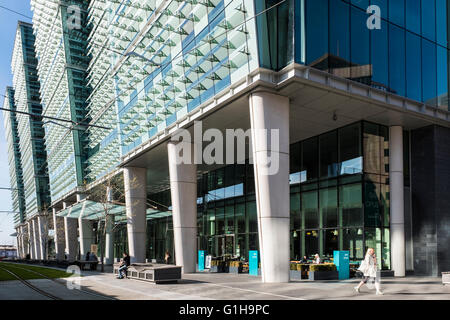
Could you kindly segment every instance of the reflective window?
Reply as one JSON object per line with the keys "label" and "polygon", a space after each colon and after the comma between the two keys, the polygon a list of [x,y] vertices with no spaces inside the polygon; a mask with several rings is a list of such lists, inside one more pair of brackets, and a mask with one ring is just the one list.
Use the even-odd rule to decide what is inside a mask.
{"label": "reflective window", "polygon": [[307,140],[302,143],[302,167],[301,171],[305,173],[305,181],[315,181],[318,177],[319,162],[318,159],[318,138],[313,138],[308,140]]}
{"label": "reflective window", "polygon": [[363,226],[363,214],[362,191],[362,184],[353,184],[339,187],[339,211],[341,226],[346,227]]}
{"label": "reflective window", "polygon": [[396,94],[404,96],[405,94],[405,30],[393,25],[389,25],[389,86],[391,91]]}
{"label": "reflective window", "polygon": [[[306,24],[306,64],[311,65],[316,64],[317,59],[318,60],[328,53],[328,4],[328,0],[305,0],[306,10],[306,18],[305,16]],[[328,65],[320,65],[316,68],[323,70],[328,69]]]}
{"label": "reflective window", "polygon": [[304,224],[304,229],[317,228],[319,227],[318,203],[318,194],[316,190],[311,192],[307,192],[303,193],[301,197],[302,207],[302,213]]}
{"label": "reflective window", "polygon": [[422,36],[427,39],[431,41],[435,41],[436,37],[436,0],[422,0]]}
{"label": "reflective window", "polygon": [[408,0],[405,2],[406,10],[406,28],[416,34],[420,35],[421,29],[421,0]]}
{"label": "reflective window", "polygon": [[320,190],[319,196],[320,202],[320,207],[321,227],[338,227],[338,209],[337,192],[337,188],[329,188]]}
{"label": "reflective window", "polygon": [[337,149],[337,131],[333,131],[331,132],[320,136],[319,140],[320,146],[320,178],[327,178],[336,177],[338,174],[338,167],[337,163],[338,158]]}
{"label": "reflective window", "polygon": [[422,64],[423,76],[422,81],[423,95],[423,99],[425,103],[432,105],[437,105],[436,96],[437,98],[437,84],[436,53],[436,46],[431,42],[422,38]]}
{"label": "reflective window", "polygon": [[339,166],[340,164],[339,173],[341,175],[350,175],[360,173],[362,172],[362,164],[361,141],[361,127],[360,122],[356,124],[352,125],[339,129],[338,133],[339,135]]}
{"label": "reflective window", "polygon": [[405,0],[389,0],[389,21],[399,26],[404,27],[405,25]]}
{"label": "reflective window", "polygon": [[421,58],[421,41],[420,37],[407,31],[406,36],[406,52],[409,52],[406,56],[406,66],[407,88],[407,97],[418,101],[422,101],[422,85],[421,81],[422,77]]}

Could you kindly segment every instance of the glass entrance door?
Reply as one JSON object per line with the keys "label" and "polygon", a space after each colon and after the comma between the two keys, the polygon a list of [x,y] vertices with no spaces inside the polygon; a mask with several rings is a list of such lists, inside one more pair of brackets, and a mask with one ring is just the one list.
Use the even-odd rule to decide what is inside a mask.
{"label": "glass entrance door", "polygon": [[234,251],[235,245],[235,238],[234,234],[230,235],[224,235],[218,236],[218,240],[217,242],[218,246],[217,250],[219,258],[220,257],[228,256],[229,257],[234,257],[235,253]]}

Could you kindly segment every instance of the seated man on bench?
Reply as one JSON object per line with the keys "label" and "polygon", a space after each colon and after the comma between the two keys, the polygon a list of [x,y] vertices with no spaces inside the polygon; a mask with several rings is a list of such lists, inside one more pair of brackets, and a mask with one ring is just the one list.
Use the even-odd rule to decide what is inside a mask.
{"label": "seated man on bench", "polygon": [[124,273],[126,278],[127,274],[127,269],[130,265],[130,259],[129,255],[125,252],[123,254],[123,258],[121,261],[121,263],[118,271],[119,273],[118,279],[124,279]]}

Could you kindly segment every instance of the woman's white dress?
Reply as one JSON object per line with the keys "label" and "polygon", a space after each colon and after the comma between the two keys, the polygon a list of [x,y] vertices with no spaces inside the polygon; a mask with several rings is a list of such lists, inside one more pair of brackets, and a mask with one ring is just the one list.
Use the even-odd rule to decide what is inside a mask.
{"label": "woman's white dress", "polygon": [[374,258],[369,254],[367,254],[365,258],[362,262],[360,267],[358,270],[362,272],[363,272],[364,276],[376,278],[377,274],[377,267]]}

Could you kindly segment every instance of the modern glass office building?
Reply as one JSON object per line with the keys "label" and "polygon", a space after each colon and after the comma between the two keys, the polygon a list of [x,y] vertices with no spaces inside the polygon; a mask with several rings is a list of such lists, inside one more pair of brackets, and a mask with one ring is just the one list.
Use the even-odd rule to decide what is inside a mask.
{"label": "modern glass office building", "polygon": [[[16,116],[18,124],[17,126],[25,195],[25,206],[26,210],[24,216],[28,219],[36,215],[46,207],[50,207],[50,200],[48,192],[49,187],[44,138],[43,121],[36,117],[30,117],[17,114]],[[23,22],[19,22],[17,30],[11,65],[12,67],[15,105],[17,110],[38,115],[42,114],[42,107],[40,101],[40,84],[37,73],[37,61],[34,51],[34,45],[35,39],[31,25]]]}
{"label": "modern glass office building", "polygon": [[[3,111],[5,134],[6,140],[8,147],[8,159],[10,182],[12,201],[12,208],[15,213],[14,216],[14,225],[20,224],[25,222],[25,203],[24,188],[22,166],[21,161],[17,115],[13,112]],[[11,87],[7,87],[6,90],[3,108],[15,111],[16,107],[14,97],[14,89]]]}
{"label": "modern glass office building", "polygon": [[[41,96],[45,114],[74,121],[72,131],[54,123],[45,124],[57,258],[84,254],[91,243],[100,243],[100,230],[106,230],[105,256],[110,264],[123,250],[129,251],[134,262],[155,259],[161,262],[167,249],[185,272],[194,272],[198,250],[204,250],[214,258],[248,260],[249,250],[260,250],[263,282],[283,282],[289,279],[289,261],[318,253],[326,260],[332,258],[334,250],[349,250],[353,262],[362,259],[367,248],[373,247],[381,258],[381,269],[392,270],[398,277],[409,273],[436,275],[450,266],[450,255],[447,252],[450,207],[443,190],[448,190],[450,179],[447,168],[450,155],[448,0],[208,0],[208,1],[121,0],[72,1],[65,4],[55,1],[32,0]],[[260,135],[250,130],[251,143],[242,163],[228,162],[179,164],[175,148],[190,140],[177,143],[172,138],[183,129],[198,135],[193,123],[200,121],[203,129],[199,131],[204,140],[196,148],[211,149],[213,138],[201,134],[210,128],[225,134],[227,129],[279,129],[280,148],[268,144]],[[91,195],[113,177],[123,177],[124,186],[107,194],[114,213],[113,227],[103,220],[99,203],[103,200]],[[278,173],[266,175],[260,161],[277,155],[281,161]],[[68,28],[68,21],[80,21],[81,30]]]}
{"label": "modern glass office building", "polygon": [[[87,99],[91,90],[87,83],[87,70],[90,59],[87,53],[87,40],[90,30],[86,22],[87,1],[73,1],[61,4],[57,1],[36,1],[32,0],[31,5],[33,12],[33,30],[36,37],[35,45],[38,64],[37,68],[41,85],[40,92],[44,115],[72,121],[74,125],[52,121],[46,121],[44,128],[49,170],[50,190],[52,200],[59,199],[76,187],[82,186],[85,182],[88,137],[84,132],[87,128],[76,125],[78,123],[88,123]],[[71,4],[79,14],[79,19],[72,21]]]}

